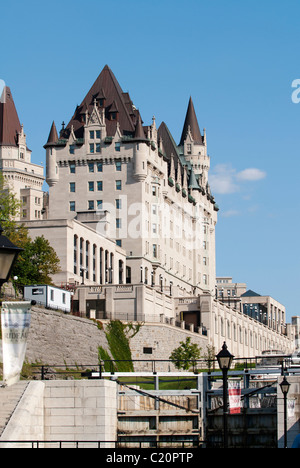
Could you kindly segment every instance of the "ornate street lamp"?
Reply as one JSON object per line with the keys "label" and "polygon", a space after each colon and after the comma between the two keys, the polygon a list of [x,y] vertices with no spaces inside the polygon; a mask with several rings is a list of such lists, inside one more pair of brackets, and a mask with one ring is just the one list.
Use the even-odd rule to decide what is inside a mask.
{"label": "ornate street lamp", "polygon": [[228,372],[230,368],[234,356],[229,352],[225,341],[224,343],[222,349],[216,357],[218,361],[219,366],[222,371],[223,379],[223,430],[224,448],[228,448]]}
{"label": "ornate street lamp", "polygon": [[284,398],[284,448],[288,448],[287,445],[288,445],[287,442],[287,396],[291,385],[287,380],[285,375],[284,378],[280,385]]}
{"label": "ornate street lamp", "polygon": [[8,281],[13,267],[16,261],[19,254],[24,249],[19,248],[12,243],[6,236],[2,235],[3,230],[0,224],[0,291],[3,284]]}

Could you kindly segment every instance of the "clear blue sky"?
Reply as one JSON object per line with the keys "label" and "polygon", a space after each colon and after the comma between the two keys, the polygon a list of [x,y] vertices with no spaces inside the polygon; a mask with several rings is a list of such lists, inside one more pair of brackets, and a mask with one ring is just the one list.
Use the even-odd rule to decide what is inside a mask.
{"label": "clear blue sky", "polygon": [[201,128],[206,127],[209,153],[211,157],[211,185],[220,208],[217,232],[217,275],[232,275],[235,282],[247,282],[248,287],[263,295],[271,295],[286,306],[288,318],[299,314],[299,243],[300,105],[292,102],[292,82],[300,77],[300,2],[296,0],[279,1],[275,0],[154,0],[150,2],[142,0],[84,0],[68,0],[45,2],[28,0],[1,3],[0,12],[0,78],[11,87],[20,118],[24,126],[35,163],[45,162],[44,146],[54,119],[59,130],[62,121],[68,121],[106,63],[110,66],[124,91],[129,91],[134,104],[139,108],[145,124],[149,124],[154,113],[158,124],[165,120],[177,143],[180,138],[189,97],[192,96]]}

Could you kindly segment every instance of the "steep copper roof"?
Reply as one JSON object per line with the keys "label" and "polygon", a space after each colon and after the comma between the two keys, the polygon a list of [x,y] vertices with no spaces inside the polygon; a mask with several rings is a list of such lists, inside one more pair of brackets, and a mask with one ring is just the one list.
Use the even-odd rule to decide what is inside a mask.
{"label": "steep copper roof", "polygon": [[18,135],[21,131],[21,127],[20,123],[14,102],[11,91],[9,87],[5,87],[3,93],[5,93],[3,96],[3,102],[0,102],[0,145],[4,146],[17,146],[18,139]]}
{"label": "steep copper roof", "polygon": [[180,142],[179,146],[183,145],[187,135],[189,126],[195,144],[203,144],[203,140],[199,127],[194,107],[193,102],[191,96],[190,98],[184,125]]}
{"label": "steep copper roof", "polygon": [[48,140],[45,146],[44,147],[50,146],[58,141],[58,135],[57,130],[55,124],[55,122],[53,121],[49,135]]}
{"label": "steep copper roof", "polygon": [[[84,123],[83,116],[87,110],[91,114],[93,109],[95,98],[98,103],[99,109],[104,108],[106,121],[107,136],[114,136],[117,128],[117,122],[123,135],[134,135],[137,116],[137,112],[134,107],[128,93],[124,93],[110,68],[106,65],[85,97],[81,104],[77,107],[71,120],[64,131],[59,135],[63,138],[67,138],[70,133],[72,125],[77,138],[82,138],[84,133]],[[117,114],[115,119],[111,117],[112,113]]]}
{"label": "steep copper roof", "polygon": [[144,141],[144,140],[146,141],[145,133],[142,124],[142,122],[140,114],[138,112],[138,116],[135,130],[134,137],[135,140]]}
{"label": "steep copper roof", "polygon": [[179,155],[178,148],[165,122],[162,122],[158,130],[158,138],[162,141],[162,145],[165,158],[168,162],[169,170],[171,165],[171,160],[172,158],[176,174],[179,169],[181,163]]}

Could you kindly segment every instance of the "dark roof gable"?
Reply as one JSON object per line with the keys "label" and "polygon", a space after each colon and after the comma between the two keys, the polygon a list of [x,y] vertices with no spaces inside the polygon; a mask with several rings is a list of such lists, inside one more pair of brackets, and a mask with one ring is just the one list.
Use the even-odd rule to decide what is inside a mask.
{"label": "dark roof gable", "polygon": [[[104,100],[103,104],[105,112],[107,136],[114,136],[119,123],[120,130],[123,135],[134,135],[137,117],[137,113],[128,94],[123,92],[116,78],[110,68],[106,65],[81,103],[76,109],[74,115],[61,135],[62,138],[66,138],[70,133],[72,125],[77,138],[82,138],[84,131],[84,124],[82,116],[87,110],[91,116],[94,105],[94,101],[100,98]],[[118,112],[118,118],[115,120],[110,118],[111,112]]]}

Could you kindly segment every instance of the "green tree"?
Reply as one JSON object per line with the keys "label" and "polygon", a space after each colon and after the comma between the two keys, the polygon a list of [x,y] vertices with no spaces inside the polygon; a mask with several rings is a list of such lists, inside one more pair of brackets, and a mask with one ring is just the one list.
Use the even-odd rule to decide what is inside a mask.
{"label": "green tree", "polygon": [[12,271],[12,277],[18,276],[17,284],[21,285],[36,284],[40,283],[45,284],[52,284],[50,276],[60,271],[60,262],[56,253],[48,241],[43,236],[39,237],[32,241],[29,235],[28,230],[23,223],[16,221],[20,214],[21,204],[14,193],[10,188],[0,170],[0,223],[3,230],[3,234],[6,236],[17,246],[25,250],[19,254],[18,259]]}
{"label": "green tree", "polygon": [[29,241],[23,246],[24,250],[19,256],[17,263],[13,269],[12,276],[18,276],[18,283],[23,285],[36,284],[52,284],[51,275],[60,272],[60,263],[59,258],[47,239],[42,236],[37,238],[33,241]]}
{"label": "green tree", "polygon": [[201,353],[201,348],[196,344],[191,343],[191,337],[187,337],[185,342],[180,342],[180,346],[178,348],[174,349],[172,353],[169,358],[174,364],[177,369],[182,369],[187,370],[194,364],[196,360],[200,359]]}

